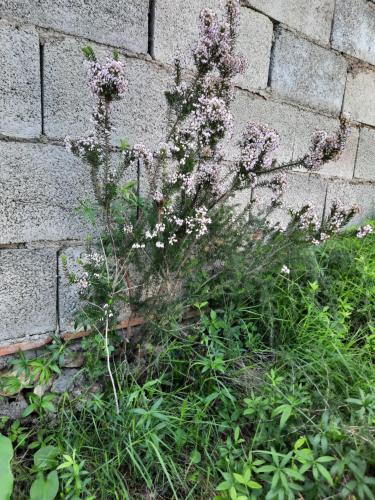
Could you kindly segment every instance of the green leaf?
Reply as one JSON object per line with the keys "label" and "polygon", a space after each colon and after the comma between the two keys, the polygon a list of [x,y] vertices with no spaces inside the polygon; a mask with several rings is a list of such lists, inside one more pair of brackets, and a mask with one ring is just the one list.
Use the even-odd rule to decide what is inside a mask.
{"label": "green leaf", "polygon": [[246,480],[242,475],[237,473],[233,473],[233,476],[235,480],[239,483],[244,485],[246,484]]}
{"label": "green leaf", "polygon": [[30,490],[30,500],[54,500],[58,492],[59,488],[59,483],[57,471],[53,471],[48,474],[47,478],[44,478],[43,474],[40,473],[37,479],[33,483]]}
{"label": "green leaf", "polygon": [[25,417],[29,415],[34,412],[36,408],[35,404],[31,404],[23,411],[22,416]]}
{"label": "green leaf", "polygon": [[49,401],[43,401],[42,403],[42,407],[46,410],[50,412],[54,412],[55,411],[55,407],[53,403]]}
{"label": "green leaf", "polygon": [[287,421],[290,417],[292,413],[293,408],[291,405],[283,404],[278,407],[272,412],[272,416],[276,416],[280,414],[281,414],[280,425],[280,429],[282,429],[285,425]]}
{"label": "green leaf", "polygon": [[317,462],[322,463],[326,463],[331,462],[336,460],[335,457],[329,456],[322,456],[317,459]]}
{"label": "green leaf", "polygon": [[306,443],[306,439],[305,437],[301,437],[295,442],[294,447],[295,450],[302,448],[300,447],[302,446]]}
{"label": "green leaf", "polygon": [[312,450],[311,450],[308,448],[304,448],[297,451],[296,452],[296,457],[299,462],[303,464],[313,461],[314,457]]}
{"label": "green leaf", "polygon": [[54,468],[56,465],[56,459],[59,454],[59,448],[52,446],[44,446],[37,451],[34,456],[34,461],[35,467],[39,470],[46,470]]}
{"label": "green leaf", "polygon": [[190,459],[193,464],[199,464],[201,461],[201,455],[198,450],[194,450],[191,452]]}
{"label": "green leaf", "polygon": [[265,465],[258,468],[258,472],[263,473],[263,472],[266,473],[274,472],[275,468],[275,466],[271,465]]}
{"label": "green leaf", "polygon": [[259,483],[255,481],[251,481],[253,480],[249,481],[245,484],[251,489],[262,489],[262,485]]}
{"label": "green leaf", "polygon": [[13,447],[11,442],[9,438],[4,436],[0,433],[0,496],[0,500],[10,500],[13,489],[13,476],[11,468],[11,461],[13,457]]}
{"label": "green leaf", "polygon": [[87,47],[82,47],[82,51],[87,60],[92,61],[96,61],[96,57],[94,52],[91,46],[85,46]]}
{"label": "green leaf", "polygon": [[236,490],[234,486],[232,486],[229,491],[231,500],[237,500],[237,494]]}
{"label": "green leaf", "polygon": [[318,469],[320,473],[332,487],[333,484],[333,480],[332,477],[329,472],[325,467],[318,463],[317,466]]}
{"label": "green leaf", "polygon": [[127,139],[121,139],[120,142],[120,150],[123,152],[127,150],[128,148],[129,150],[129,143]]}
{"label": "green leaf", "polygon": [[216,488],[217,491],[225,491],[230,489],[232,485],[233,484],[229,481],[224,481],[220,483]]}

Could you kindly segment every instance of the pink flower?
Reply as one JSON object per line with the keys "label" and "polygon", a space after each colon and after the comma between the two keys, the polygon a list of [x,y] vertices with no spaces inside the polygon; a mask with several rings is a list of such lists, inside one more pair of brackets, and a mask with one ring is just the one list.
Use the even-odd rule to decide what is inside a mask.
{"label": "pink flower", "polygon": [[89,82],[92,92],[99,97],[104,98],[107,100],[111,100],[122,96],[127,91],[127,81],[125,78],[124,66],[122,62],[114,59],[107,58],[107,62],[103,65],[96,61],[91,62],[89,70]]}

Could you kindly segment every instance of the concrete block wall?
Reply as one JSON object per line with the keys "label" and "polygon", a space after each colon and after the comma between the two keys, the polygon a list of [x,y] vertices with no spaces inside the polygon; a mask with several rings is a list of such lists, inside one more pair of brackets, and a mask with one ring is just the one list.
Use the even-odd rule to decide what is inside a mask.
{"label": "concrete block wall", "polygon": [[[69,331],[75,296],[67,288],[61,270],[60,254],[78,255],[88,230],[75,212],[78,199],[90,196],[90,183],[85,166],[64,150],[63,143],[65,135],[78,136],[87,130],[91,107],[90,97],[85,86],[86,75],[80,48],[90,43],[101,58],[116,48],[125,62],[129,81],[129,90],[124,100],[116,105],[116,128],[111,139],[115,145],[124,136],[132,143],[140,141],[151,147],[163,139],[167,121],[167,109],[163,93],[171,78],[173,57],[176,53],[189,55],[189,48],[198,35],[197,18],[202,7],[220,8],[221,0],[58,0],[1,0],[0,5],[0,58],[2,65],[0,84],[0,348],[21,342],[39,341],[52,333]],[[237,80],[236,99],[233,105],[236,139],[249,120],[267,123],[279,131],[282,141],[278,157],[282,161],[295,159],[307,150],[312,132],[317,129],[335,130],[341,111],[350,111],[355,123],[346,152],[338,163],[329,164],[318,174],[312,175],[302,171],[290,172],[286,204],[294,208],[310,201],[315,203],[322,215],[332,199],[341,198],[346,203],[357,203],[363,207],[361,217],[374,215],[375,181],[375,4],[368,0],[242,0],[242,26],[237,44],[249,61],[246,73]],[[235,154],[235,144],[232,140],[227,147],[228,160]]]}

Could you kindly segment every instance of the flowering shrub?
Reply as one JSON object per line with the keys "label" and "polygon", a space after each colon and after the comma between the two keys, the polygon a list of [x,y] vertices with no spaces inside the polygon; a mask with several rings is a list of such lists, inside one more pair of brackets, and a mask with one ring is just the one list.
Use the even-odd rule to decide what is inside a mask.
{"label": "flowering shrub", "polygon": [[[282,233],[294,244],[321,243],[347,223],[357,210],[354,206],[348,210],[336,201],[324,221],[320,223],[312,207],[307,205],[291,213],[291,221],[286,229],[267,223],[267,216],[275,207],[280,206],[286,183],[285,171],[298,165],[314,171],[327,162],[339,158],[345,146],[349,132],[348,117],[342,116],[339,130],[331,135],[321,130],[313,135],[310,151],[291,163],[279,164],[274,157],[281,140],[277,131],[264,124],[249,123],[239,141],[237,158],[230,162],[224,160],[223,139],[232,133],[233,118],[229,107],[234,97],[234,77],[243,72],[246,65],[244,58],[235,51],[240,9],[238,0],[227,0],[223,19],[209,9],[204,9],[200,16],[200,34],[198,42],[192,50],[195,67],[194,77],[185,81],[180,60],[176,60],[174,81],[166,96],[173,119],[165,141],[153,152],[141,143],[130,146],[122,140],[119,155],[111,146],[111,103],[123,96],[127,88],[124,66],[116,53],[102,65],[90,47],[83,49],[89,64],[89,84],[95,103],[92,116],[94,128],[90,134],[78,140],[67,138],[66,146],[89,166],[96,203],[90,209],[104,226],[97,255],[90,248],[88,257],[82,262],[83,272],[82,276],[71,276],[72,281],[78,283],[85,306],[77,321],[101,331],[105,328],[106,332],[116,324],[119,312],[128,303],[133,313],[143,306],[143,314],[172,297],[178,286],[199,269],[225,272],[226,256],[237,252],[253,266],[252,256],[267,243],[269,248]],[[272,196],[265,217],[257,216],[256,200],[251,196],[241,209],[228,203],[237,193],[258,187],[270,189]],[[124,182],[124,176],[134,166],[142,168],[147,180],[147,192],[141,197],[134,182]]]}

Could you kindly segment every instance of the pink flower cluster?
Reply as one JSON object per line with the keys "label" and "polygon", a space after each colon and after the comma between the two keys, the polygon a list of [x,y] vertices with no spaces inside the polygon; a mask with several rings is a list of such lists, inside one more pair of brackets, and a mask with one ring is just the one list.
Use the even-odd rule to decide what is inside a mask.
{"label": "pink flower cluster", "polygon": [[354,206],[347,208],[339,201],[334,201],[328,214],[320,224],[319,220],[311,205],[307,205],[298,211],[291,210],[293,221],[299,228],[307,233],[307,239],[316,245],[318,245],[329,239],[333,235],[339,232],[339,230],[347,224],[359,210],[358,206]]}
{"label": "pink flower cluster", "polygon": [[216,66],[220,73],[230,79],[236,75],[243,72],[245,68],[245,63],[242,57],[234,53],[233,49],[234,41],[233,24],[236,23],[240,12],[238,0],[228,0],[227,5],[228,20],[219,20],[217,15],[210,9],[203,9],[200,15],[200,20],[201,24],[199,41],[193,52],[194,59],[198,69],[203,72],[211,71]]}
{"label": "pink flower cluster", "polygon": [[319,221],[316,213],[313,206],[307,203],[302,209],[298,210],[289,210],[298,228],[303,231],[317,231],[319,226]]}
{"label": "pink flower cluster", "polygon": [[240,143],[241,156],[239,164],[242,177],[246,177],[251,172],[263,171],[271,168],[274,157],[274,153],[280,145],[280,138],[278,133],[267,125],[258,124],[251,122],[247,126]]}
{"label": "pink flower cluster", "polygon": [[128,157],[131,161],[142,160],[144,161],[144,163],[151,166],[154,162],[153,154],[152,153],[145,145],[141,144],[135,144],[131,149],[127,150],[124,151],[123,154]]}
{"label": "pink flower cluster", "polygon": [[83,158],[92,157],[93,154],[96,155],[97,160],[100,161],[103,156],[104,152],[102,147],[94,131],[86,136],[78,140],[74,140],[67,136],[65,139],[65,146],[67,150],[72,152]]}
{"label": "pink flower cluster", "polygon": [[189,127],[189,131],[192,137],[197,137],[198,147],[211,146],[219,139],[223,138],[227,132],[232,130],[233,123],[233,119],[227,105],[223,99],[216,97],[201,96],[198,101],[194,106],[195,108],[192,121]]}
{"label": "pink flower cluster", "polygon": [[326,221],[326,227],[325,229],[327,233],[332,234],[337,233],[355,214],[359,213],[359,206],[355,205],[347,209],[340,200],[335,200],[332,204],[331,209]]}
{"label": "pink flower cluster", "polygon": [[272,206],[280,206],[281,204],[281,199],[287,185],[286,175],[287,174],[283,173],[281,174],[275,175],[269,182],[268,184],[272,192],[271,201]]}
{"label": "pink flower cluster", "polygon": [[333,133],[329,133],[325,131],[316,131],[313,136],[309,154],[303,159],[303,166],[310,170],[315,170],[320,168],[326,162],[339,159],[346,146],[347,141],[350,131],[348,124],[348,116],[343,116],[341,120],[339,130]]}
{"label": "pink flower cluster", "polygon": [[96,61],[91,61],[89,69],[89,84],[92,92],[100,98],[103,98],[109,100],[115,99],[120,97],[127,91],[127,81],[125,77],[124,66],[122,62],[118,60],[107,58],[107,62],[103,65]]}

